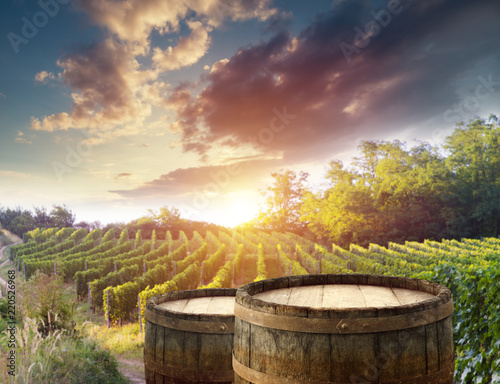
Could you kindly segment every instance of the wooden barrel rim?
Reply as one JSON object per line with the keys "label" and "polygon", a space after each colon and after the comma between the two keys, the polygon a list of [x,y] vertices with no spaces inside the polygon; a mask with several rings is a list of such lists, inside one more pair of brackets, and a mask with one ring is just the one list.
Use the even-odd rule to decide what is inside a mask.
{"label": "wooden barrel rim", "polygon": [[154,324],[169,328],[183,331],[203,333],[220,334],[234,333],[234,315],[210,314],[199,314],[185,313],[160,307],[159,305],[166,302],[192,298],[206,297],[235,296],[237,290],[230,288],[213,288],[171,292],[153,297],[147,301],[145,311],[145,318]]}
{"label": "wooden barrel rim", "polygon": [[[303,380],[273,375],[255,370],[240,363],[233,354],[233,369],[235,374],[244,379],[252,383],[259,384],[341,384],[347,384],[353,382],[339,381],[332,382]],[[453,378],[455,365],[455,361],[452,361],[448,366],[438,371],[432,372],[426,375],[412,378],[404,378],[404,384],[424,384],[433,383],[440,384],[449,382],[450,378]],[[381,381],[382,384],[401,384],[402,380],[392,380],[390,381]]]}
{"label": "wooden barrel rim", "polygon": [[[248,284],[239,289],[236,296],[235,315],[239,318],[250,323],[272,328],[299,332],[320,333],[366,333],[397,330],[420,326],[441,320],[451,315],[453,311],[453,303],[450,290],[441,285],[427,281],[407,278],[355,274],[343,275],[309,275],[288,277],[266,280]],[[383,308],[312,308],[300,306],[278,304],[262,300],[251,296],[262,292],[277,289],[320,284],[324,285],[335,284],[357,284],[372,285],[419,290],[436,295],[431,298],[417,303]]]}
{"label": "wooden barrel rim", "polygon": [[166,377],[185,380],[189,380],[195,382],[223,382],[225,383],[234,381],[234,370],[222,371],[205,371],[197,370],[164,364],[159,364],[153,359],[149,357],[144,352],[144,360],[145,368]]}

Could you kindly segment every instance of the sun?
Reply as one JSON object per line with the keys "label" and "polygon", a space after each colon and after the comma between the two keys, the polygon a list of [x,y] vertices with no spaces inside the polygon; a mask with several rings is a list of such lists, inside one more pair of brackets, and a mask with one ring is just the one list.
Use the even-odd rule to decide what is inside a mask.
{"label": "sun", "polygon": [[259,200],[252,194],[238,194],[238,195],[230,197],[227,203],[219,212],[218,222],[222,225],[230,227],[233,227],[253,219],[258,215],[259,209]]}

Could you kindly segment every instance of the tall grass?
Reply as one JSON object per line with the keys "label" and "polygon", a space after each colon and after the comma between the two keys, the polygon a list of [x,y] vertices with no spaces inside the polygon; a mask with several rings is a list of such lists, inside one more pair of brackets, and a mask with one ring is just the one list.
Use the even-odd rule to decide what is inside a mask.
{"label": "tall grass", "polygon": [[118,372],[116,359],[107,351],[102,349],[93,341],[86,338],[80,338],[61,330],[56,330],[46,334],[41,333],[38,329],[46,329],[45,324],[40,324],[39,320],[25,318],[23,326],[17,329],[16,338],[16,376],[9,376],[7,368],[6,354],[2,353],[2,358],[0,362],[0,382],[7,384],[23,384],[27,383],[34,384],[71,384],[75,383],[84,384],[126,384],[130,382]]}

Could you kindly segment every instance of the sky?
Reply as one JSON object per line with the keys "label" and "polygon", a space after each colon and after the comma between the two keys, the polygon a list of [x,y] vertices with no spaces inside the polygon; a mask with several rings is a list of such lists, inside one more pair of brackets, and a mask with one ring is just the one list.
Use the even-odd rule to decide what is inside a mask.
{"label": "sky", "polygon": [[65,204],[76,214],[77,221],[126,222],[165,206],[178,208],[184,218],[207,221],[230,226],[253,218],[263,202],[262,192],[272,181],[271,173],[284,169],[309,171],[311,187],[322,187],[329,161],[340,159],[347,164],[355,155],[362,140],[403,140],[410,146],[420,139],[439,146],[459,122],[500,113],[500,2],[496,0],[392,0],[388,1],[338,0],[10,0],[0,2],[0,206],[27,208]]}

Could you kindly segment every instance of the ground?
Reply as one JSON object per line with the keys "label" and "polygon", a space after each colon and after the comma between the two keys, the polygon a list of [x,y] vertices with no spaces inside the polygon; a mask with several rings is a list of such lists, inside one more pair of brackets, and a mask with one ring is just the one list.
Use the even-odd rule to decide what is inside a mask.
{"label": "ground", "polygon": [[116,356],[119,364],[119,369],[121,373],[125,376],[134,384],[145,384],[144,364],[142,359],[121,357],[122,356]]}

